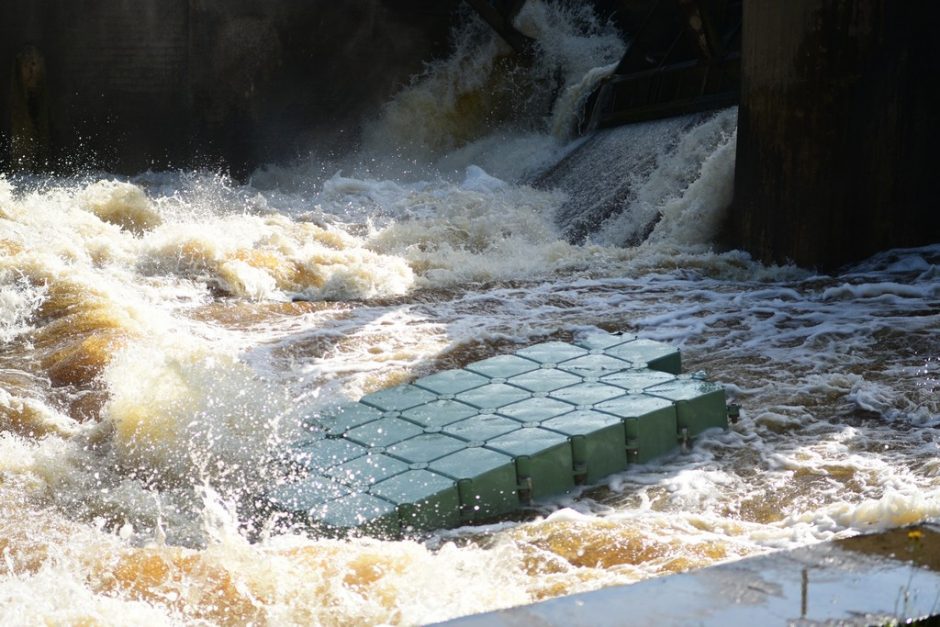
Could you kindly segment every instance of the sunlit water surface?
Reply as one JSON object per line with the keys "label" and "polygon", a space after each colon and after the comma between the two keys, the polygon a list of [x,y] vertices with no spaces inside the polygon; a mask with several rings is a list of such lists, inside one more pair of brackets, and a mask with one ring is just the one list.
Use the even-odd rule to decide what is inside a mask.
{"label": "sunlit water surface", "polygon": [[[128,180],[97,173],[68,178],[0,177],[0,616],[5,624],[311,624],[420,623],[638,580],[776,550],[940,516],[940,246],[889,252],[833,276],[758,264],[742,253],[714,248],[732,190],[736,111],[619,129],[581,147],[578,160],[534,188],[526,184],[576,148],[563,135],[582,96],[620,54],[621,41],[586,15],[531,1],[520,23],[545,42],[542,63],[563,70],[551,114],[533,125],[530,112],[510,110],[492,132],[493,81],[502,75],[499,44],[464,31],[457,52],[388,105],[355,160],[311,159],[292,168],[263,168],[244,186],[210,173],[143,174]],[[321,538],[264,510],[262,494],[283,477],[304,418],[368,392],[548,339],[570,340],[598,328],[637,334],[680,346],[686,371],[705,370],[744,410],[731,430],[703,434],[689,451],[638,467],[500,522],[394,541]],[[567,243],[561,227],[578,201],[566,176],[616,210],[598,213],[582,245]]]}

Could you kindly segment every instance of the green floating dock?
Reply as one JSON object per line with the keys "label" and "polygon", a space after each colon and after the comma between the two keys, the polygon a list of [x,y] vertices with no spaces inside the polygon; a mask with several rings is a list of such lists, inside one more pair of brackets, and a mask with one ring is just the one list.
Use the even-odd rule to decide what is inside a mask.
{"label": "green floating dock", "polygon": [[303,477],[276,487],[267,494],[272,506],[329,534],[356,529],[369,534],[396,536],[404,532],[451,527],[505,515],[534,500],[561,495],[579,484],[594,483],[633,464],[645,463],[670,452],[708,428],[726,428],[729,415],[723,388],[696,375],[681,375],[680,351],[657,341],[601,332],[588,335],[573,343],[549,342],[418,379],[412,383],[375,392],[328,415],[308,419],[311,437],[294,446],[307,471]]}

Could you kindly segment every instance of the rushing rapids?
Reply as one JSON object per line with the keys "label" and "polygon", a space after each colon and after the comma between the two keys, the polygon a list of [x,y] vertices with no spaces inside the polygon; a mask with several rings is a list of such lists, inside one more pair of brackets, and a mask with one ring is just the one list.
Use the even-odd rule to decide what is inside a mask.
{"label": "rushing rapids", "polygon": [[[518,27],[541,42],[536,68],[517,75],[498,42],[473,23],[458,34],[456,52],[401,93],[367,129],[357,154],[262,169],[245,185],[208,172],[145,173],[125,181],[97,172],[66,178],[15,176],[0,178],[0,611],[4,624],[66,623],[177,624],[414,624],[672,573],[740,557],[940,516],[940,463],[937,458],[940,411],[940,246],[888,252],[831,277],[792,267],[767,267],[715,246],[733,185],[735,110],[620,129],[582,143],[564,135],[581,99],[623,48],[617,36],[589,14],[531,1]],[[681,346],[687,370],[706,369],[743,407],[742,418],[729,432],[705,434],[689,452],[633,469],[511,520],[396,541],[324,539],[269,515],[258,497],[291,463],[284,457],[304,417],[378,389],[547,339],[569,340],[595,328],[626,331]]]}

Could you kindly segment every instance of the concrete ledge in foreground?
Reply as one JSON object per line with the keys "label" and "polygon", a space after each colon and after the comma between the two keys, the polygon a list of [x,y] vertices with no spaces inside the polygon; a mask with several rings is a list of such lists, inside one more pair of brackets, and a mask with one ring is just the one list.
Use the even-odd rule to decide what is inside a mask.
{"label": "concrete ledge in foreground", "polygon": [[747,626],[756,625],[865,625],[916,624],[921,620],[940,616],[940,525],[925,524],[741,560],[692,572],[540,602],[536,604],[461,618],[445,623],[451,627],[590,626],[656,625],[661,627],[696,625]]}

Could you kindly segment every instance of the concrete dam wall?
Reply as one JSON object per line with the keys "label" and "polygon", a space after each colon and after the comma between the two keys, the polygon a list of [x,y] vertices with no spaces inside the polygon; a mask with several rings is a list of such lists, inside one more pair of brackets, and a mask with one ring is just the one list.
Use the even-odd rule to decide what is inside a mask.
{"label": "concrete dam wall", "polygon": [[355,0],[342,2],[235,0],[5,0],[0,17],[0,168],[99,167],[123,173],[142,169],[227,164],[235,173],[267,160],[282,159],[317,144],[328,147],[348,141],[341,131],[355,124],[362,112],[380,105],[427,62],[445,51],[458,0]]}

